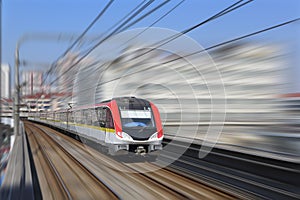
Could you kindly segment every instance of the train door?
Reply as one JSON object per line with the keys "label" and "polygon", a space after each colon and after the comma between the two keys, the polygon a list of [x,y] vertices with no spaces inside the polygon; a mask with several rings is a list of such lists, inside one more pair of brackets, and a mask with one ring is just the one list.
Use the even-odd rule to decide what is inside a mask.
{"label": "train door", "polygon": [[101,107],[98,113],[100,126],[101,127],[101,131],[104,132],[105,138],[105,142],[109,143],[113,140],[111,139],[113,132],[114,134],[114,124],[112,114],[109,108],[105,107]]}
{"label": "train door", "polygon": [[106,142],[108,143],[112,143],[114,140],[115,131],[114,130],[114,124],[112,114],[110,109],[108,108],[104,109],[106,110],[106,115],[105,126]]}
{"label": "train door", "polygon": [[114,132],[114,124],[112,115],[111,110],[107,108],[106,111],[106,121],[105,125],[106,125],[105,127],[107,132]]}
{"label": "train door", "polygon": [[97,115],[100,128],[100,130],[99,139],[103,142],[105,142],[106,138],[106,127],[105,129],[106,125],[106,108],[104,107],[101,107],[97,108]]}

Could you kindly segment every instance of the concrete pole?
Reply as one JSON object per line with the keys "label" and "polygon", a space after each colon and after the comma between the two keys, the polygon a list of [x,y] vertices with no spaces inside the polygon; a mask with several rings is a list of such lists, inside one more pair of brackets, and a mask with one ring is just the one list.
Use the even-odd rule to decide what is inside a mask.
{"label": "concrete pole", "polygon": [[[2,98],[2,91],[1,93],[2,89],[2,0],[0,0],[0,102]],[[2,121],[1,122],[2,117],[1,119],[2,115],[2,103],[0,103],[0,125]]]}
{"label": "concrete pole", "polygon": [[57,39],[55,40],[60,39],[69,40],[73,38],[73,34],[72,36],[56,35],[34,34],[30,34],[32,35],[26,35],[21,38],[17,43],[15,51],[15,86],[14,105],[14,135],[19,135],[19,124],[20,120],[19,116],[20,102],[20,93],[19,74],[19,68],[20,64],[19,55],[19,49],[21,44],[26,41],[31,39],[32,40],[39,40],[52,39],[50,40]]}
{"label": "concrete pole", "polygon": [[19,113],[20,99],[19,101],[20,96],[20,92],[19,75],[19,43],[17,43],[15,53],[15,89],[14,106],[14,134],[15,136],[19,135]]}

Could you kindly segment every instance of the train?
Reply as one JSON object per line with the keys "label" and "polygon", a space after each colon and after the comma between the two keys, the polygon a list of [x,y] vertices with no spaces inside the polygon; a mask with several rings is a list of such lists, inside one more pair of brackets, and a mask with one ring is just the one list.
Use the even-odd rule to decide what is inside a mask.
{"label": "train", "polygon": [[133,97],[117,97],[93,105],[76,107],[76,108],[71,107],[68,109],[51,112],[45,112],[29,113],[28,120],[35,121],[47,124],[65,130],[72,132],[85,139],[89,139],[96,142],[107,150],[108,154],[113,155],[135,154],[140,155],[150,155],[157,156],[162,149],[162,142],[164,134],[159,111],[157,107],[151,102],[144,99]]}

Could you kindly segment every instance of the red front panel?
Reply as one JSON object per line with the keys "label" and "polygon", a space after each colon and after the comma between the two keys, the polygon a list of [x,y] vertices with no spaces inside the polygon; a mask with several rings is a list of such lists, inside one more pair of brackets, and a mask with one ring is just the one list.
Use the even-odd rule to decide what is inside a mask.
{"label": "red front panel", "polygon": [[[110,108],[112,112],[112,117],[113,115],[115,129],[117,134],[119,133],[122,133],[122,126],[121,122],[120,115],[119,111],[118,106],[115,100],[112,100],[108,105]],[[122,137],[122,135],[120,134],[120,135],[117,136]]]}
{"label": "red front panel", "polygon": [[157,135],[158,138],[161,138],[163,135],[163,131],[162,124],[159,112],[157,107],[151,102],[150,103],[153,113],[155,120],[155,122],[158,134]]}

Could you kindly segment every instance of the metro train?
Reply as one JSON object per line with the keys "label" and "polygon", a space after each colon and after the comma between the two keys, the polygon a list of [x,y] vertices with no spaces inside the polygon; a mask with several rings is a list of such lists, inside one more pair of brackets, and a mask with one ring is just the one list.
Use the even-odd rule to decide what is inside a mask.
{"label": "metro train", "polygon": [[141,98],[129,97],[120,97],[107,100],[95,105],[73,108],[61,111],[50,112],[30,113],[28,119],[52,125],[53,126],[73,132],[84,139],[90,139],[98,143],[107,150],[110,155],[120,155],[127,154],[130,152],[141,155],[152,155],[156,156],[162,148],[163,130],[158,108],[153,103]]}

